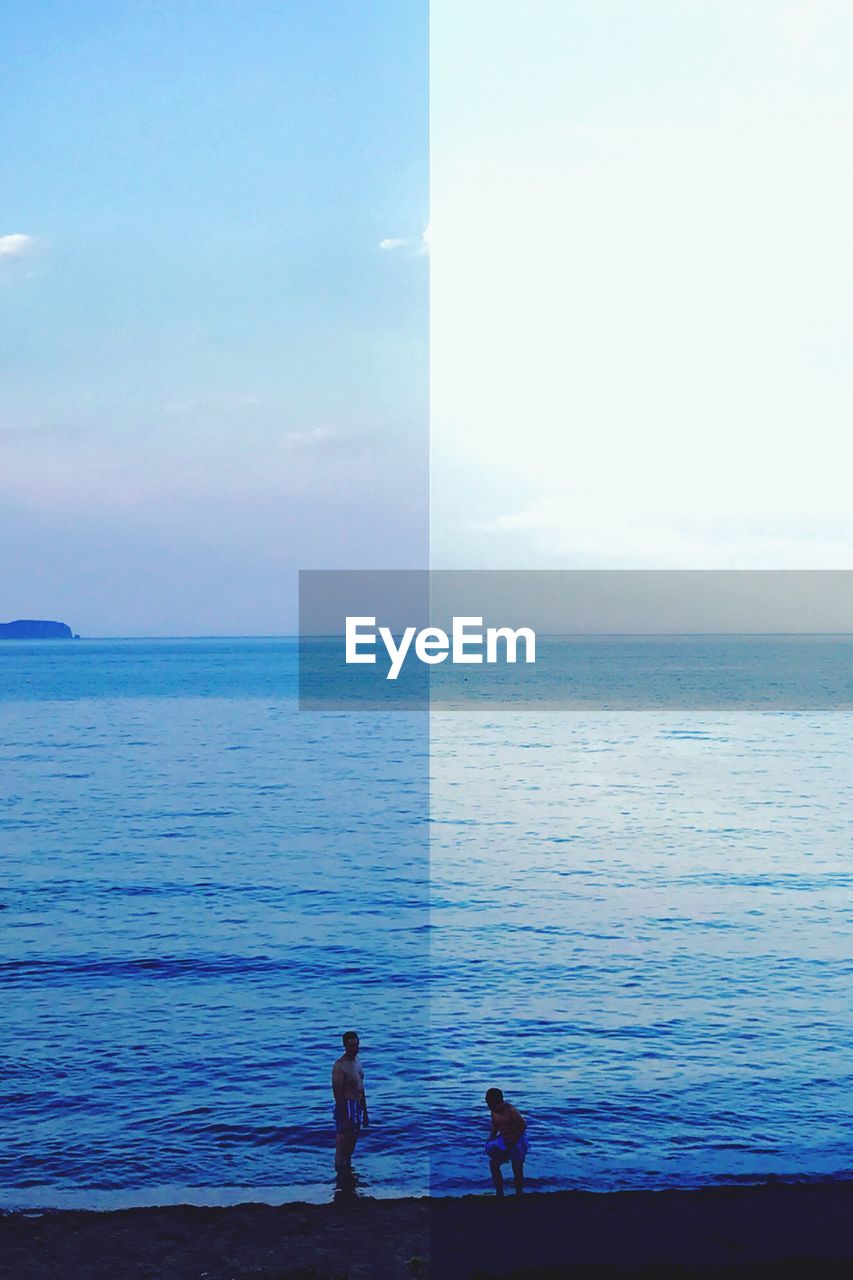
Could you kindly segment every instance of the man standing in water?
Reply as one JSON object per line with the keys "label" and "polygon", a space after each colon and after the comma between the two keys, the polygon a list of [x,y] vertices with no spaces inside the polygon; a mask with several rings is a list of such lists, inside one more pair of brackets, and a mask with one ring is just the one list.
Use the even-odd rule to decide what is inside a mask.
{"label": "man standing in water", "polygon": [[343,1033],[344,1054],[334,1063],[332,1070],[332,1086],[335,1104],[334,1113],[335,1117],[336,1145],[335,1168],[338,1173],[349,1173],[353,1151],[362,1128],[367,1129],[369,1122],[364,1087],[364,1071],[357,1059],[360,1044],[358,1035],[354,1030]]}

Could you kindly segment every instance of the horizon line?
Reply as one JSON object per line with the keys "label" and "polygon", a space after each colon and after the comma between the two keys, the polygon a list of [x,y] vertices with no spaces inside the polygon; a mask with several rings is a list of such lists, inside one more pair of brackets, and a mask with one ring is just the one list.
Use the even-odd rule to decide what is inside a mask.
{"label": "horizon line", "polygon": [[[781,630],[764,631],[740,630],[627,631],[585,631],[536,632],[540,639],[581,639],[734,638],[785,638],[830,638],[853,637],[853,631]],[[333,632],[302,633],[296,632],[223,633],[197,633],[193,634],[163,633],[144,634],[112,633],[87,634],[75,633],[73,640],[91,641],[110,640],[134,641],[153,640],[266,640],[344,639],[342,633]],[[15,645],[30,643],[47,644],[68,642],[68,637],[0,637],[0,641]]]}

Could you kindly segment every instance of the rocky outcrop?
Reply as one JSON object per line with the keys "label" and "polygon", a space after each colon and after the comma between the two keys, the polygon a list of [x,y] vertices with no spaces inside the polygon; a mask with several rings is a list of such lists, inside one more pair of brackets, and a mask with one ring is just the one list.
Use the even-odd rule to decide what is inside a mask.
{"label": "rocky outcrop", "polygon": [[60,622],[45,620],[17,620],[7,623],[0,623],[0,639],[69,639],[76,638],[67,624]]}

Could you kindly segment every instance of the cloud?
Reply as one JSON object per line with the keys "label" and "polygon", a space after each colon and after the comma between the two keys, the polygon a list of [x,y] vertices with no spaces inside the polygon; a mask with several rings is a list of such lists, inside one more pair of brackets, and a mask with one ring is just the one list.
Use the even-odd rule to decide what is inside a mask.
{"label": "cloud", "polygon": [[350,455],[354,452],[362,452],[368,443],[370,438],[366,433],[332,427],[309,427],[287,430],[278,436],[276,442],[278,449],[282,451],[308,453],[315,451]]}
{"label": "cloud", "polygon": [[0,259],[17,259],[27,256],[34,251],[36,244],[35,238],[29,235],[21,233],[13,233],[0,236]]}
{"label": "cloud", "polygon": [[502,514],[491,520],[470,522],[469,529],[495,538],[510,537],[520,549],[524,562],[532,566],[604,568],[679,569],[850,569],[853,564],[849,527],[827,528],[815,519],[774,518],[772,513],[756,519],[743,514],[731,517],[727,528],[707,519],[680,516],[676,513],[631,511],[607,505],[606,501],[574,497],[571,501],[544,498],[526,508]]}
{"label": "cloud", "polygon": [[321,427],[299,429],[286,432],[279,437],[279,445],[286,449],[308,449],[324,447],[335,444],[339,438],[337,433],[327,428]]}
{"label": "cloud", "polygon": [[395,251],[403,249],[410,250],[416,257],[429,254],[430,238],[430,227],[428,223],[420,237],[416,241],[408,238],[393,237],[385,238],[379,242],[378,249],[385,251]]}
{"label": "cloud", "polygon": [[205,397],[179,397],[168,399],[163,406],[163,412],[169,416],[184,416],[189,414],[222,412],[226,413],[241,412],[258,408],[262,403],[261,396],[251,392],[233,392]]}

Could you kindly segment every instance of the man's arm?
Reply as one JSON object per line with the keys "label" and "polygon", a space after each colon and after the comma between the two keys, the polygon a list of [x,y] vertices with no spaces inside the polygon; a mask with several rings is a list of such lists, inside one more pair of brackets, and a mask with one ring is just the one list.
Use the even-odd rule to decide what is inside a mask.
{"label": "man's arm", "polygon": [[366,1094],[364,1089],[362,1086],[361,1093],[362,1115],[362,1127],[366,1129],[369,1127],[369,1118],[366,1099]]}
{"label": "man's arm", "polygon": [[332,1088],[334,1097],[336,1114],[340,1119],[345,1119],[346,1115],[345,1098],[345,1091],[342,1072],[340,1070],[336,1062],[332,1069]]}

